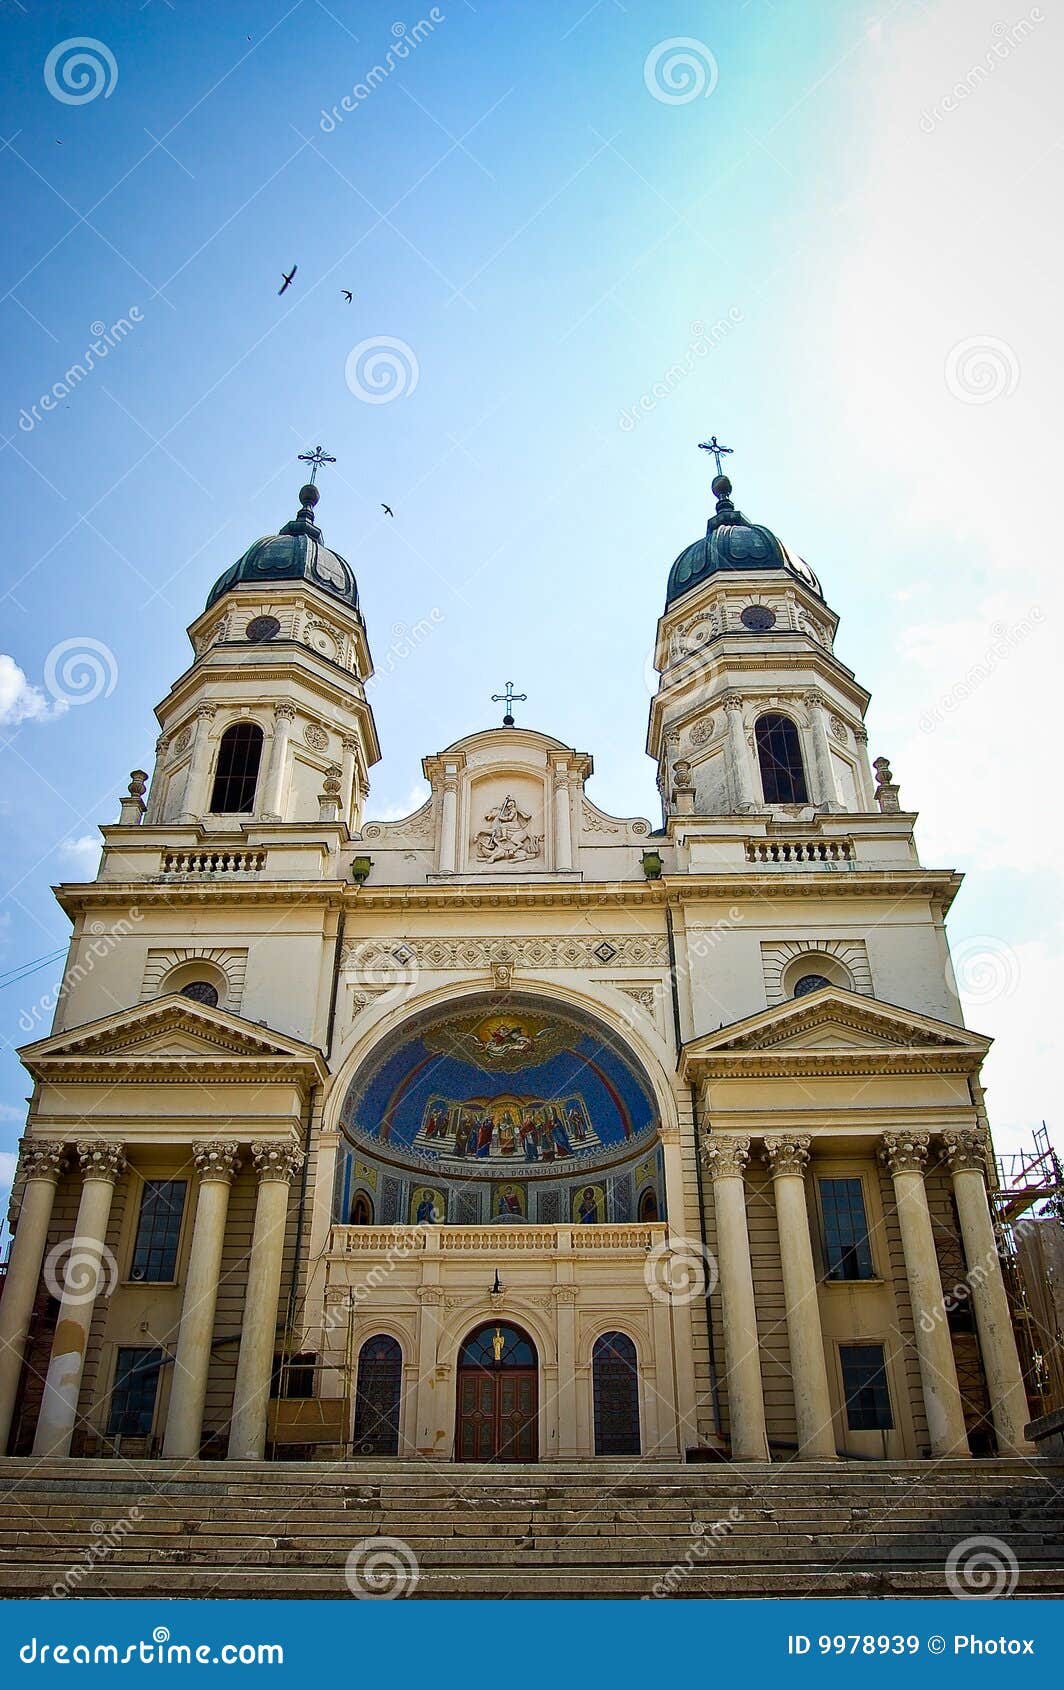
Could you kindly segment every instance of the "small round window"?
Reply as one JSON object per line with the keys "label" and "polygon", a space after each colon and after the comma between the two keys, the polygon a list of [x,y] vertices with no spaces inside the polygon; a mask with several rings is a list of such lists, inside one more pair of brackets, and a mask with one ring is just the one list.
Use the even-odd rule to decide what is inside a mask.
{"label": "small round window", "polygon": [[193,980],[181,988],[181,994],[196,1002],[212,1007],[218,1006],[219,994],[217,988],[207,980]]}
{"label": "small round window", "polygon": [[275,638],[281,630],[281,624],[275,616],[269,615],[263,615],[254,618],[249,622],[245,631],[247,639],[253,643],[261,643],[269,641]]}
{"label": "small round window", "polygon": [[815,973],[810,973],[802,976],[798,979],[793,988],[793,997],[799,998],[830,985],[831,983],[825,976]]}
{"label": "small round window", "polygon": [[745,607],[741,613],[741,622],[749,631],[767,631],[774,626],[776,619],[775,613],[766,605],[755,604]]}

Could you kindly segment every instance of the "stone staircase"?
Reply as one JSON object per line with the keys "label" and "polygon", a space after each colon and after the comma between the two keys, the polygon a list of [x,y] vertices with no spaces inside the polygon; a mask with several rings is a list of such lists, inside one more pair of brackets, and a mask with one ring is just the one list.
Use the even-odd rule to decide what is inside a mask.
{"label": "stone staircase", "polygon": [[1005,1584],[1015,1556],[1018,1597],[1064,1596],[1064,1462],[1008,1460],[932,1463],[798,1463],[740,1466],[589,1461],[536,1466],[461,1466],[400,1461],[246,1464],[109,1459],[70,1462],[0,1459],[0,1596],[350,1598],[347,1563],[356,1547],[355,1587],[379,1595],[392,1589],[427,1598],[880,1597],[947,1596],[946,1557],[967,1539],[990,1535],[1008,1547],[991,1553]]}

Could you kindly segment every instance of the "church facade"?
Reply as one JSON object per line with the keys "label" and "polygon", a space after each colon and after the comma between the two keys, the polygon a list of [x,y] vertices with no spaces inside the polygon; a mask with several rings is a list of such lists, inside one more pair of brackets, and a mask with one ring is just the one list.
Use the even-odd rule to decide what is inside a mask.
{"label": "church facade", "polygon": [[322,1454],[450,1460],[913,1458],[1024,1453],[1027,1404],[986,1191],[994,1173],[979,1074],[989,1041],[962,1025],[943,927],[959,876],[923,865],[886,760],[868,760],[865,691],[834,649],[838,622],[809,566],[736,508],[718,460],[715,515],[673,566],[658,630],[647,748],[659,771],[662,820],[607,815],[587,794],[592,756],[507,718],[424,756],[430,798],[409,818],[376,822],[366,800],[380,750],[370,701],[371,655],[351,567],[324,543],[312,480],[293,519],[223,573],[189,631],[194,657],[161,704],[154,773],[135,772],[94,881],[56,890],[74,929],[54,1029],[21,1052],[34,1087],[11,1205],[15,1239],[0,1308],[0,1436],[10,1453],[249,1459]]}

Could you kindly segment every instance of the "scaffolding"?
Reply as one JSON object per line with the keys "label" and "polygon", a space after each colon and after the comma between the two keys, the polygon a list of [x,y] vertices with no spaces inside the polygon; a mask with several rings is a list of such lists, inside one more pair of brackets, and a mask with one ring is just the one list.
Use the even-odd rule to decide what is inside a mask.
{"label": "scaffolding", "polygon": [[991,1195],[997,1218],[1000,1224],[1010,1225],[1034,1205],[1059,1198],[1064,1190],[1064,1175],[1059,1157],[1050,1142],[1045,1121],[1033,1133],[1033,1150],[997,1154],[998,1187]]}
{"label": "scaffolding", "polygon": [[1021,1269],[1015,1228],[1034,1209],[1038,1217],[1064,1219],[1064,1172],[1044,1121],[1033,1133],[1031,1149],[996,1154],[997,1187],[990,1194],[1003,1274],[1014,1321],[1021,1364],[1033,1418],[1058,1406],[1059,1385],[1049,1352],[1053,1343],[1036,1311]]}

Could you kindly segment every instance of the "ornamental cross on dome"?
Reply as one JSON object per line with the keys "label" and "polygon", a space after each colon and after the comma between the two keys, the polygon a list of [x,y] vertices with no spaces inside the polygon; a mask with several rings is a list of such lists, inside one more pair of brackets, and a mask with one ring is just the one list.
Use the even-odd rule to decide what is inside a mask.
{"label": "ornamental cross on dome", "polygon": [[731,455],[734,449],[718,444],[717,438],[714,433],[709,440],[699,443],[699,449],[704,450],[712,454],[715,457],[717,476],[723,473],[721,460],[723,456]]}
{"label": "ornamental cross on dome", "polygon": [[514,726],[512,707],[515,702],[527,701],[528,694],[515,694],[513,690],[513,682],[508,680],[505,684],[505,693],[492,695],[492,702],[503,702],[506,706],[506,712],[503,719],[503,726]]}
{"label": "ornamental cross on dome", "polygon": [[335,457],[326,453],[321,445],[317,445],[312,451],[308,451],[298,455],[298,461],[305,462],[311,465],[310,484],[315,486],[317,470],[325,464],[332,464],[337,461]]}

